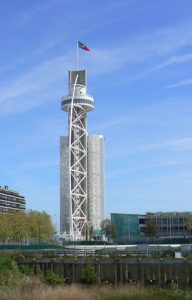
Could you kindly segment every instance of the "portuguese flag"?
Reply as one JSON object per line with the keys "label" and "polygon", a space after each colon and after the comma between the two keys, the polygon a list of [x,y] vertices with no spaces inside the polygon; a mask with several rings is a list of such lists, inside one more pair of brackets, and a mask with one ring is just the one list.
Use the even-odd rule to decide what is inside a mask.
{"label": "portuguese flag", "polygon": [[86,51],[90,51],[90,49],[84,44],[82,42],[78,41],[78,47]]}

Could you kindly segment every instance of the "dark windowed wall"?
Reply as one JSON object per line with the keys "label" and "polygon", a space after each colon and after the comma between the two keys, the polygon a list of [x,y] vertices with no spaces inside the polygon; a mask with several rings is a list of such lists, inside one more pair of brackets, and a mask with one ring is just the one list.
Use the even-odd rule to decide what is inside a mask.
{"label": "dark windowed wall", "polygon": [[111,221],[113,222],[115,230],[113,239],[114,243],[124,243],[122,244],[130,243],[148,243],[150,239],[146,234],[146,221],[149,219],[154,219],[157,230],[157,234],[153,240],[160,243],[179,242],[190,242],[190,235],[188,231],[186,226],[187,222],[192,216],[192,212],[168,212],[166,213],[160,212],[156,213],[146,213],[145,215],[133,214],[127,214],[111,213]]}
{"label": "dark windowed wall", "polygon": [[187,220],[192,217],[192,213],[190,212],[170,212],[164,213],[158,212],[160,213],[147,213],[146,215],[146,219],[150,217],[152,217],[156,220],[156,224],[158,231],[158,235],[161,237],[178,238],[176,237],[184,238],[188,235],[189,235],[186,224],[187,224]]}
{"label": "dark windowed wall", "polygon": [[116,243],[136,243],[141,241],[145,241],[145,237],[140,230],[140,218],[143,219],[144,215],[130,214],[124,214],[112,213],[111,216],[111,221],[113,222],[114,226],[114,236],[113,241]]}
{"label": "dark windowed wall", "polygon": [[26,209],[26,201],[24,196],[22,196],[17,192],[9,189],[8,186],[4,186],[6,187],[0,187],[0,212],[4,212],[19,211],[24,212]]}

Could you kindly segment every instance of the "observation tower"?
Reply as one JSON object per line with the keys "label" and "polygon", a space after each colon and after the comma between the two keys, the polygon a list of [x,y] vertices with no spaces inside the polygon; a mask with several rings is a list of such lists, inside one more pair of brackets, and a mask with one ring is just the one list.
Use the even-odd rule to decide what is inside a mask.
{"label": "observation tower", "polygon": [[88,201],[88,187],[87,164],[88,160],[87,155],[87,140],[88,136],[87,129],[87,112],[88,112],[94,109],[94,100],[91,96],[87,95],[86,86],[86,70],[78,70],[76,71],[69,71],[69,88],[68,95],[63,97],[62,98],[61,106],[62,110],[68,113],[68,137],[62,137],[61,144],[61,209],[61,230],[65,232],[72,240],[83,240],[87,234],[87,226],[89,222],[88,213],[89,208]]}

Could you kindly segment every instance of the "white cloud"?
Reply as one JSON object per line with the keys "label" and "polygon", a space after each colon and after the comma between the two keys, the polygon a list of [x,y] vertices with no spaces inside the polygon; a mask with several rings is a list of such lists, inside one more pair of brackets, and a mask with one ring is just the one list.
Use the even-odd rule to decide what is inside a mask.
{"label": "white cloud", "polygon": [[153,169],[161,168],[170,167],[170,166],[175,167],[184,163],[183,161],[171,160],[169,161],[164,161],[157,163],[148,163],[143,165],[132,167],[133,166],[129,166],[125,169],[120,170],[116,170],[113,172],[107,172],[106,175],[106,179],[109,179],[121,176],[126,174],[140,171],[144,170]]}
{"label": "white cloud", "polygon": [[107,154],[109,159],[113,158],[117,158],[119,157],[119,153],[121,153],[121,157],[129,156],[130,155],[134,155],[138,153],[161,150],[181,151],[191,150],[192,148],[192,138],[188,137],[190,138],[184,138],[176,140],[172,140],[164,141],[157,143],[152,143],[135,145],[133,146],[129,145],[129,147],[125,149],[126,148],[121,147],[121,149],[117,148],[111,149],[110,150]]}
{"label": "white cloud", "polygon": [[58,167],[59,165],[59,161],[58,157],[49,157],[39,160],[28,161],[23,163],[19,165],[17,170],[18,172],[18,169],[28,171],[28,170],[37,169],[39,170],[42,169],[54,167]]}
{"label": "white cloud", "polygon": [[168,66],[187,62],[192,61],[192,54],[191,52],[186,54],[180,55],[176,55],[169,58],[169,59],[162,63],[157,65],[152,69],[154,70],[158,70]]}
{"label": "white cloud", "polygon": [[[133,76],[126,79],[126,82],[131,81],[138,80],[143,78],[152,73],[173,65],[184,63],[192,61],[192,54],[191,52],[183,55],[176,55],[172,56],[165,61],[161,63],[157,64],[153,67],[145,71]],[[166,87],[166,88],[170,88],[178,86],[174,84],[172,85]]]}
{"label": "white cloud", "polygon": [[178,87],[186,86],[187,85],[191,85],[192,83],[192,78],[190,78],[188,79],[182,80],[172,84],[168,85],[164,88],[169,89],[170,89]]}
{"label": "white cloud", "polygon": [[134,116],[130,116],[132,115],[129,116],[120,118],[112,120],[106,121],[108,122],[101,123],[98,125],[96,125],[90,128],[91,132],[96,131],[103,129],[113,127],[113,126],[122,124],[127,123],[130,121],[130,122],[135,120]]}
{"label": "white cloud", "polygon": [[[136,64],[144,62],[154,57],[166,55],[181,47],[192,44],[191,27],[191,23],[186,23],[177,28],[169,28],[161,30],[157,30],[144,35],[130,38],[125,42],[119,43],[118,45],[107,47],[106,45],[105,49],[97,48],[87,55],[82,55],[81,59],[82,65],[86,64],[88,70],[97,76],[103,74],[107,74],[129,66],[132,64]],[[66,78],[66,72],[70,67],[70,62],[74,61],[75,53],[69,53],[64,56],[62,55],[51,59],[34,68],[18,79],[1,89],[0,108],[0,113],[3,114],[14,113],[28,110],[38,105],[49,98],[54,96],[56,86],[60,80]],[[153,68],[156,70],[175,63],[179,63],[190,60],[192,59],[192,54],[191,53],[181,56],[174,56]],[[184,85],[192,83],[192,78],[166,87],[169,88]],[[49,97],[45,92],[50,93]],[[98,68],[98,66],[102,66],[102,68]]]}
{"label": "white cloud", "polygon": [[[120,117],[116,114],[112,115],[107,113],[107,111],[105,116],[104,114],[103,122],[100,122],[90,128],[92,132],[97,132],[102,129],[102,130],[109,129],[115,126],[124,124],[125,126],[121,127],[122,131],[128,124],[132,126],[134,125],[141,126],[139,125],[146,126],[159,126],[164,128],[167,126],[171,127],[174,123],[177,124],[176,121],[181,120],[184,125],[186,121],[191,123],[191,117],[188,112],[192,110],[192,104],[191,97],[184,97],[182,96],[180,97],[163,98],[158,101],[156,99],[146,106],[145,102],[142,106],[140,105],[135,108],[128,111],[121,110],[120,115],[122,116]],[[130,102],[132,101],[130,98]]]}
{"label": "white cloud", "polygon": [[[192,25],[189,21],[178,26],[155,30],[142,35],[131,37],[126,41],[119,41],[118,45],[108,47],[106,46],[105,50],[101,49],[93,49],[90,56],[83,57],[82,62],[88,67],[89,71],[96,75],[103,73],[108,73],[120,70],[123,68],[131,68],[131,65],[137,64],[150,63],[163,58],[164,62],[157,64],[145,71],[137,75],[122,79],[118,82],[120,85],[133,80],[137,80],[146,76],[147,75],[164,68],[172,65],[187,62],[192,60],[192,54],[191,52],[181,55],[172,54],[184,47],[192,45],[191,27]],[[103,67],[98,69],[98,65]],[[167,58],[168,55],[172,57]]]}
{"label": "white cloud", "polygon": [[149,144],[139,145],[137,149],[137,147],[135,148],[136,152],[139,151],[139,152],[142,151],[157,149],[170,148],[177,150],[185,150],[192,149],[192,138],[184,138],[176,140],[164,141],[159,143],[155,143]]}
{"label": "white cloud", "polygon": [[178,55],[172,56],[165,61],[161,63],[156,65],[150,69],[132,77],[127,80],[130,81],[131,81],[140,79],[156,71],[158,71],[167,67],[174,65],[188,62],[192,61],[192,54],[191,52],[183,55]]}
{"label": "white cloud", "polygon": [[[0,105],[0,112],[2,115],[12,113],[25,111],[30,109],[40,104],[44,101],[49,99],[52,97],[57,97],[58,91],[58,86],[56,83],[66,76],[67,71],[69,67],[70,56],[61,56],[52,59],[34,68],[18,79],[13,82],[8,84],[2,88],[1,92]],[[61,92],[60,95],[63,93],[59,90]]]}

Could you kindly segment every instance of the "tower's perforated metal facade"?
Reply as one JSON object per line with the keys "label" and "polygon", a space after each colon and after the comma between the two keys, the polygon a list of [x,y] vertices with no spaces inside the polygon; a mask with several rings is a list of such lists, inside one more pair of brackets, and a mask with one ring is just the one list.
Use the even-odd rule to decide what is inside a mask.
{"label": "tower's perforated metal facade", "polygon": [[60,227],[62,230],[62,232],[66,232],[68,235],[70,232],[70,203],[69,182],[69,152],[68,141],[68,137],[64,136],[63,136],[61,137],[60,138],[60,199],[61,197],[60,206]]}
{"label": "tower's perforated metal facade", "polygon": [[104,178],[104,168],[103,170],[104,162],[104,148],[103,150],[104,142],[104,138],[101,134],[100,136],[95,135],[93,136],[88,136],[88,148],[87,146],[88,152],[88,217],[90,222],[95,229],[100,229],[100,224],[104,217],[104,184],[103,186]]}

